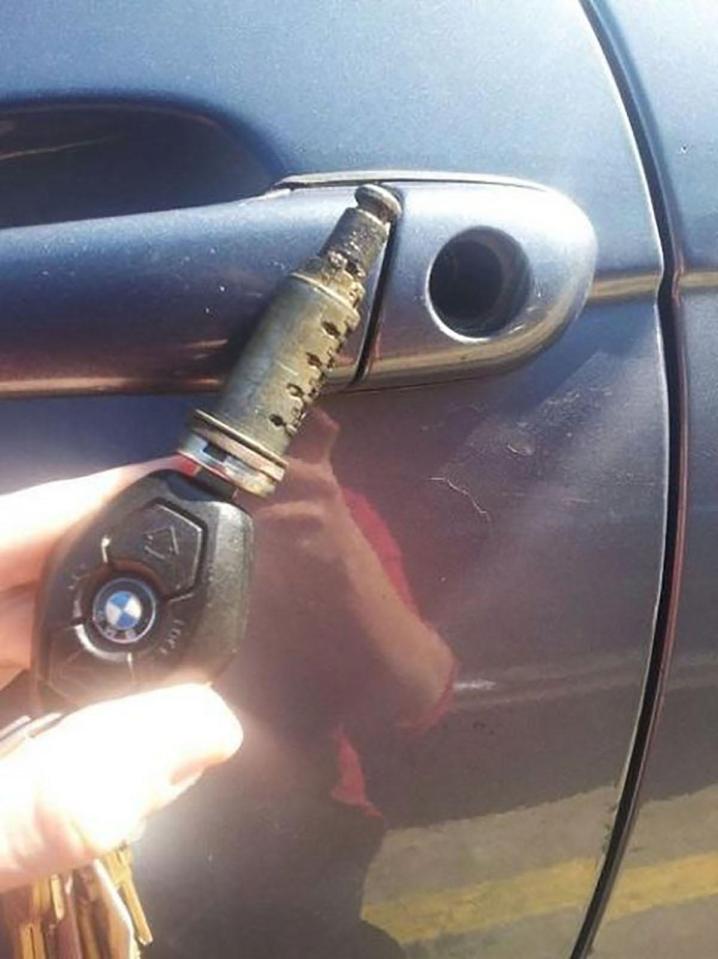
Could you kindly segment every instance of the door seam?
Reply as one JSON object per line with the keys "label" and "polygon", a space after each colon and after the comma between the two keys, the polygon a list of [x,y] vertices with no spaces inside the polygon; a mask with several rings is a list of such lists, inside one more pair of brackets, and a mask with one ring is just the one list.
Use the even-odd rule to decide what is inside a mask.
{"label": "door seam", "polygon": [[585,959],[590,953],[623,860],[638,812],[642,785],[666,690],[666,681],[675,641],[677,617],[683,570],[687,497],[687,385],[683,335],[677,320],[678,270],[681,259],[660,161],[653,144],[647,100],[635,72],[631,70],[630,57],[616,28],[612,29],[610,14],[599,0],[580,0],[581,7],[600,46],[621,98],[634,138],[646,181],[663,257],[663,271],[657,295],[657,304],[668,405],[668,479],[664,552],[654,630],[639,710],[612,827],[594,889],[570,959]]}

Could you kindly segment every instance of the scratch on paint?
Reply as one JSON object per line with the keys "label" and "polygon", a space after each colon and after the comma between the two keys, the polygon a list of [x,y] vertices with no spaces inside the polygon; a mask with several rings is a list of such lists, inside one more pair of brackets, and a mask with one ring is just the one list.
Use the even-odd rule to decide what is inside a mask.
{"label": "scratch on paint", "polygon": [[492,524],[492,519],[488,510],[484,509],[472,494],[466,489],[460,486],[445,476],[432,476],[428,478],[432,482],[443,484],[447,486],[452,490],[467,498],[470,502],[473,508],[486,522],[490,527]]}

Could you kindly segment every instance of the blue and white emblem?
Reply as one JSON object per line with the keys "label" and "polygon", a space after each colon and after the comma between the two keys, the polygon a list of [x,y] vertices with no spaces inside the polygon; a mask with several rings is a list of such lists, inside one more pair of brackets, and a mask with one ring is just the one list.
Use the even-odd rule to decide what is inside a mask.
{"label": "blue and white emblem", "polygon": [[154,593],[147,584],[135,578],[123,578],[110,581],[100,588],[94,600],[92,613],[93,623],[103,637],[115,643],[128,644],[137,642],[147,634],[154,624],[157,608],[157,603]]}
{"label": "blue and white emblem", "polygon": [[141,620],[143,611],[142,603],[136,593],[126,590],[118,590],[110,595],[104,605],[104,616],[109,625],[113,628],[125,631],[135,628]]}

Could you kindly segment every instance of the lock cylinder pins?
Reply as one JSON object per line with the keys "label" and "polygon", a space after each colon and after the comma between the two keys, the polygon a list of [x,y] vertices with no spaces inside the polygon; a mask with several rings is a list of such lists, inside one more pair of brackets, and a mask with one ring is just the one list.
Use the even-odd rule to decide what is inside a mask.
{"label": "lock cylinder pins", "polygon": [[285,466],[284,453],[316,396],[346,339],[359,323],[359,307],[365,292],[365,278],[386,245],[391,226],[402,210],[394,194],[379,186],[366,183],[355,191],[356,207],[346,208],[319,254],[288,275],[267,307],[227,381],[212,413],[194,409],[179,452],[200,466],[202,472],[208,472],[229,484],[228,490],[241,489],[260,496],[269,496],[283,477]]}

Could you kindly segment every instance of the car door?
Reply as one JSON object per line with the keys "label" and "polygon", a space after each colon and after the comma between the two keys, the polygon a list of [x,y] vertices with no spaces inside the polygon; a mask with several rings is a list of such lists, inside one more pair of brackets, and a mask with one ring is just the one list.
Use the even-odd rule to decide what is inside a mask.
{"label": "car door", "polygon": [[716,607],[711,572],[716,540],[715,515],[716,216],[715,125],[710,107],[716,93],[714,58],[718,11],[713,3],[697,2],[684,6],[661,4],[659,18],[647,20],[631,2],[592,3],[591,16],[625,94],[649,173],[667,265],[661,301],[671,382],[673,490],[669,535],[671,563],[654,672],[655,700],[644,718],[647,742],[634,760],[638,788],[614,839],[613,891],[596,914],[583,931],[586,945],[594,934],[595,955],[673,957],[686,950],[696,955],[713,955],[718,934],[718,870],[715,801],[717,780],[715,639]]}
{"label": "car door", "polygon": [[[312,884],[311,907],[330,923],[340,884],[339,832],[321,848],[321,828],[296,845],[314,806],[285,799],[282,822],[258,797],[253,777],[276,746],[276,731],[255,721],[263,700],[276,697],[285,743],[311,740],[311,696],[318,674],[343,703],[350,688],[333,689],[344,651],[362,642],[377,591],[336,582],[358,530],[395,596],[452,656],[452,686],[431,721],[400,730],[370,700],[348,718],[342,766],[364,779],[342,808],[360,805],[375,839],[362,845],[353,826],[340,834],[348,863],[357,861],[364,923],[414,956],[569,956],[591,900],[639,716],[661,589],[668,488],[667,388],[657,298],[663,259],[644,171],[622,97],[588,17],[574,1],[434,4],[159,0],[153,3],[37,3],[5,10],[0,62],[5,209],[0,254],[11,289],[0,323],[4,490],[171,451],[188,409],[215,386],[241,331],[303,240],[318,238],[346,190],[344,172],[367,170],[401,186],[407,213],[359,338],[347,354],[319,417],[298,440],[295,459],[314,468],[306,483],[290,487],[263,525],[246,654],[218,683],[247,722],[247,757],[213,774],[150,826],[137,848],[137,877],[155,928],[157,956],[230,955],[246,929],[246,899],[270,904],[279,924],[286,903]],[[516,179],[558,191],[582,209],[598,239],[596,274],[585,306],[561,337],[510,369],[482,365],[483,349],[501,329],[458,331],[470,357],[455,361],[452,307],[429,328],[415,306],[427,292],[406,244],[418,236],[430,269],[455,233],[484,228],[510,208],[517,236],[533,222],[548,242],[564,235],[562,218],[537,214]],[[301,524],[316,522],[329,468],[352,522],[330,525],[331,545]],[[290,175],[280,212],[270,199],[243,205],[239,222],[229,208]],[[492,271],[473,260],[468,272],[483,278],[457,312],[477,316]],[[293,636],[287,659],[267,667],[262,649],[281,649],[284,634]],[[261,859],[262,839],[274,829],[276,860]],[[562,259],[551,246],[540,268]],[[294,770],[302,797],[307,768]]]}

